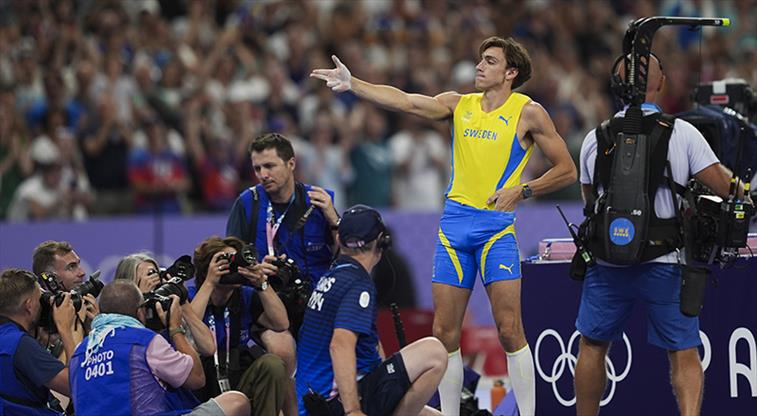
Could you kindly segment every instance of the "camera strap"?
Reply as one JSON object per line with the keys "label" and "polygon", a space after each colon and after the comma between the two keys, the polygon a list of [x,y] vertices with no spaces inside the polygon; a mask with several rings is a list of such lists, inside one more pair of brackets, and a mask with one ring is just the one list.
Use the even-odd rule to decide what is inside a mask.
{"label": "camera strap", "polygon": [[269,200],[267,209],[266,232],[268,255],[273,256],[275,255],[274,240],[277,233],[287,213],[291,207],[295,199],[295,193],[293,193],[287,207],[281,215],[276,220],[272,202]]}
{"label": "camera strap", "polygon": [[[219,386],[222,393],[230,390],[231,388],[228,376],[230,367],[230,320],[229,307],[224,307],[224,325],[226,334],[225,341],[226,346],[225,365],[222,370],[219,362],[218,347],[216,344],[216,350],[214,353],[214,362],[216,371],[216,375]],[[209,314],[208,322],[209,328],[214,340],[217,345],[217,338],[215,318],[213,313]]]}

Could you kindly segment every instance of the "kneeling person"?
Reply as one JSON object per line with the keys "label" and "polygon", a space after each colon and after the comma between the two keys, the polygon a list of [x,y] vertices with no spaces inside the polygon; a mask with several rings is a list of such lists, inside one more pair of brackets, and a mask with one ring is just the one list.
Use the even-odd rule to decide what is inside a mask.
{"label": "kneeling person", "polygon": [[169,331],[175,350],[163,337],[144,327],[145,315],[142,294],[132,282],[116,281],[104,287],[99,302],[101,313],[93,320],[91,333],[76,349],[69,365],[73,401],[76,414],[80,416],[95,415],[145,415],[168,414],[225,415],[249,415],[249,405],[245,396],[238,392],[228,392],[208,401],[193,409],[180,409],[171,398],[174,390],[180,387],[195,389],[205,385],[205,376],[197,353],[189,344],[180,325],[182,316],[178,298],[173,294],[170,313],[166,313],[158,303],[155,308]]}
{"label": "kneeling person", "polygon": [[379,354],[378,335],[376,327],[376,289],[370,273],[390,244],[386,229],[378,212],[367,206],[359,205],[346,210],[338,228],[339,247],[342,254],[317,284],[309,301],[300,333],[297,358],[298,368],[296,383],[300,414],[314,416],[327,413],[316,409],[311,399],[318,400],[315,394],[328,399],[328,412],[332,414],[363,415],[411,415],[440,413],[424,405],[434,393],[446,369],[447,353],[440,341],[430,337],[414,342],[383,362]]}

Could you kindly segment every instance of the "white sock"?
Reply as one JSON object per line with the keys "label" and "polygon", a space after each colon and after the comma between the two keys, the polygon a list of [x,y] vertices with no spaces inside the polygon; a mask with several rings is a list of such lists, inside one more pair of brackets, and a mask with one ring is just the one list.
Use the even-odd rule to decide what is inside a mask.
{"label": "white sock", "polygon": [[513,353],[507,353],[508,372],[519,410],[521,416],[535,416],[535,378],[533,357],[530,349],[527,344],[525,347]]}
{"label": "white sock", "polygon": [[441,412],[446,416],[459,416],[461,395],[463,383],[463,363],[459,347],[456,351],[448,354],[448,363],[446,371],[439,385],[439,390],[441,405]]}

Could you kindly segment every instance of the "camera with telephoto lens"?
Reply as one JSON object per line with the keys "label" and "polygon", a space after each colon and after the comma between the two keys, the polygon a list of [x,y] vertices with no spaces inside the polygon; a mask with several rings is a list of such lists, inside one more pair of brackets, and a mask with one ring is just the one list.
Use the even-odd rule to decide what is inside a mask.
{"label": "camera with telephoto lens", "polygon": [[176,259],[172,265],[166,269],[160,271],[159,274],[161,281],[167,281],[171,278],[178,278],[184,281],[191,279],[194,276],[195,270],[191,257],[188,255],[183,255]]}
{"label": "camera with telephoto lens", "polygon": [[146,316],[146,327],[154,330],[159,331],[165,328],[157,312],[156,306],[159,302],[164,312],[169,312],[171,305],[171,295],[176,295],[179,299],[180,304],[184,304],[188,298],[188,292],[183,282],[191,278],[194,273],[194,267],[189,256],[185,255],[178,258],[173,265],[166,269],[161,275],[163,282],[152,291],[144,294],[144,300],[141,306],[145,308]]}
{"label": "camera with telephoto lens", "polygon": [[[60,279],[55,273],[49,272],[44,272],[37,276],[42,292],[40,299],[41,307],[40,326],[44,327],[51,334],[56,333],[57,329],[53,319],[53,302],[57,307],[62,304],[66,291]],[[76,312],[81,310],[83,303],[83,297],[90,294],[97,298],[105,285],[98,280],[101,271],[97,270],[87,280],[70,291],[71,299]]]}
{"label": "camera with telephoto lens", "polygon": [[221,277],[218,284],[250,284],[250,281],[239,273],[238,271],[240,267],[244,268],[257,264],[256,250],[253,244],[246,244],[240,252],[230,253],[223,253],[218,256],[218,260],[224,259],[228,261],[229,267],[229,273]]}
{"label": "camera with telephoto lens", "polygon": [[304,278],[293,259],[289,258],[284,259],[278,258],[272,264],[278,268],[276,275],[270,277],[268,281],[271,286],[277,294],[286,308],[290,324],[290,330],[296,338],[303,319],[306,306],[312,291],[309,278]]}

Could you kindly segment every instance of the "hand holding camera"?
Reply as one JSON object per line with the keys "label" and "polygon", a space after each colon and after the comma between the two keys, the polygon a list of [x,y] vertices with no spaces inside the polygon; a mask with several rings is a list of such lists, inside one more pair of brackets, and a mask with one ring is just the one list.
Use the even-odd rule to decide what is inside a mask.
{"label": "hand holding camera", "polygon": [[88,316],[94,317],[98,312],[95,299],[100,293],[105,284],[98,280],[100,272],[96,271],[83,283],[69,292],[66,292],[58,276],[53,273],[43,272],[38,276],[38,280],[42,289],[40,301],[42,309],[40,319],[40,326],[45,328],[52,334],[57,333],[56,323],[53,314],[53,308],[56,306],[61,306],[67,294],[73,306],[75,313],[80,311],[83,305],[86,306]]}
{"label": "hand holding camera", "polygon": [[158,270],[151,269],[146,277],[140,278],[137,282],[137,286],[141,293],[146,293],[151,291],[155,289],[159,285],[161,281],[160,275]]}
{"label": "hand holding camera", "polygon": [[76,311],[72,299],[72,295],[69,293],[63,293],[60,298],[60,303],[57,299],[48,298],[48,302],[52,302],[52,314],[55,325],[59,333],[69,333],[73,328],[73,323],[74,325]]}
{"label": "hand holding camera", "polygon": [[279,269],[273,264],[276,260],[276,257],[272,256],[266,256],[261,263],[258,263],[253,266],[241,267],[237,270],[239,274],[247,279],[247,283],[260,290],[264,290],[266,289],[269,276],[275,275]]}
{"label": "hand holding camera", "polygon": [[[227,261],[229,269],[223,270],[223,266],[218,268],[219,272],[226,272],[218,281],[219,284],[229,285],[236,284],[249,284],[251,276],[256,273],[253,266],[258,265],[256,254],[256,250],[252,244],[248,244],[242,248],[241,252],[231,253],[223,253],[217,254],[217,259]],[[213,267],[212,261],[208,273],[209,277]]]}
{"label": "hand holding camera", "polygon": [[85,318],[89,320],[93,320],[95,316],[99,314],[99,306],[97,305],[96,298],[92,294],[88,293],[82,297],[83,303],[83,307],[81,311],[84,315],[83,319]]}
{"label": "hand holding camera", "polygon": [[[177,295],[173,294],[168,297],[170,303],[167,309],[170,311],[170,315],[164,308],[164,302],[157,302],[155,305],[156,312],[162,324],[167,328],[177,328],[181,325],[182,317],[182,311],[180,298]],[[170,318],[170,322],[166,320]]]}
{"label": "hand holding camera", "polygon": [[222,278],[229,273],[229,263],[230,253],[221,252],[214,254],[208,267],[208,270],[205,281],[213,285],[214,286],[218,284]]}
{"label": "hand holding camera", "polygon": [[[142,305],[146,310],[146,326],[151,329],[158,331],[164,329],[164,323],[158,311],[158,306],[161,306],[161,311],[167,311],[172,308],[171,303],[174,296],[178,299],[177,307],[186,302],[188,298],[188,292],[183,282],[194,275],[194,267],[189,256],[185,256],[178,257],[174,264],[160,274],[162,282],[155,290],[144,294],[144,301]],[[173,323],[173,310],[171,310],[171,318]]]}

